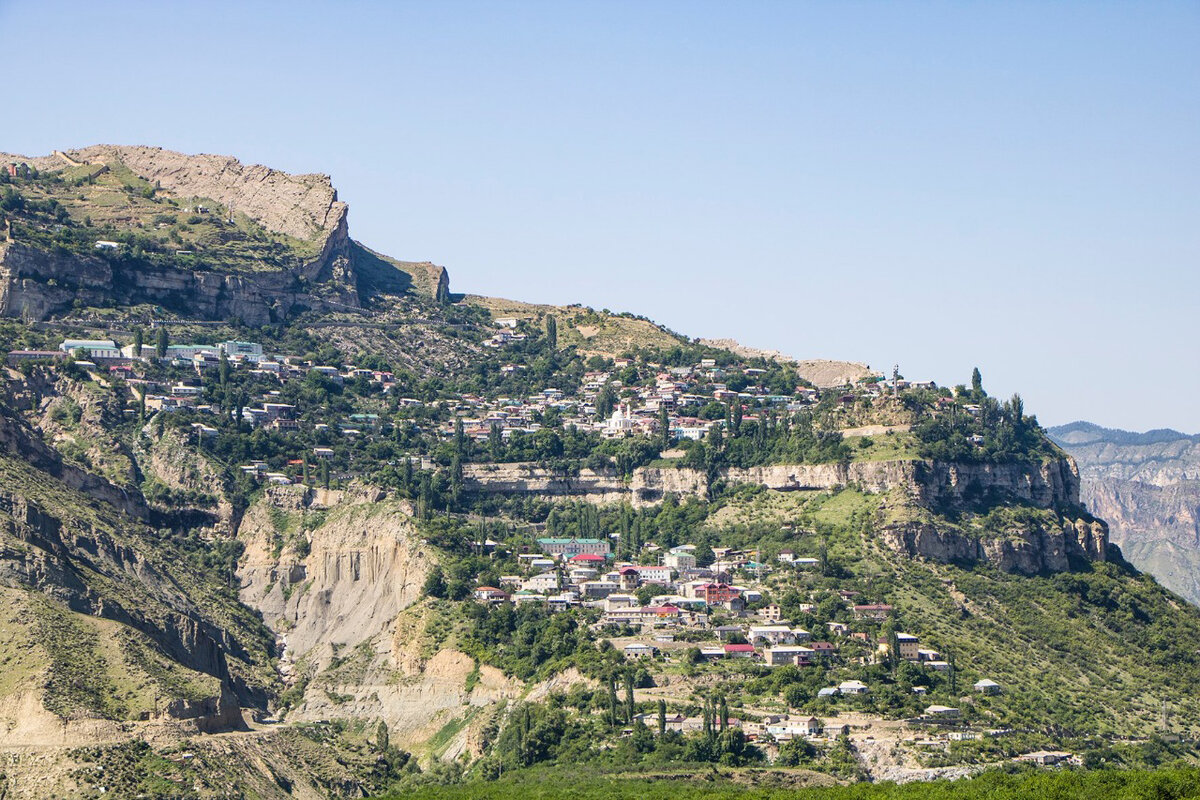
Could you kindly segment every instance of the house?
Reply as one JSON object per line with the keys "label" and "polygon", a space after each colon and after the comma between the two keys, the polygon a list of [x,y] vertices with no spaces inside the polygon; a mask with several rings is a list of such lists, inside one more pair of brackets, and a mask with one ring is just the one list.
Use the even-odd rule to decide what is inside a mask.
{"label": "house", "polygon": [[827,658],[831,657],[837,653],[837,647],[829,642],[819,641],[821,642],[812,642],[808,645],[813,651],[815,658]]}
{"label": "house", "polygon": [[853,612],[855,619],[868,619],[878,621],[884,621],[890,616],[893,610],[892,606],[885,604],[867,604],[853,606]]}
{"label": "house", "polygon": [[486,586],[482,586],[475,589],[473,593],[474,597],[477,601],[488,603],[499,603],[508,600],[508,594],[499,588]]}
{"label": "house", "polygon": [[781,720],[769,723],[765,727],[765,732],[777,740],[783,742],[798,737],[806,738],[820,735],[824,727],[822,722],[818,718],[810,717],[806,719],[796,721],[790,720]]}
{"label": "house", "polygon": [[791,644],[796,643],[796,636],[788,626],[751,626],[748,631],[747,636],[750,642],[770,645]]}
{"label": "house", "polygon": [[1041,766],[1047,766],[1056,764],[1071,758],[1072,754],[1068,752],[1058,751],[1037,751],[1019,756],[1014,760],[1032,763]]}
{"label": "house", "polygon": [[[593,598],[610,598],[620,591],[620,586],[615,582],[603,580],[591,580],[578,583],[580,591],[584,597]],[[632,597],[629,595],[619,595],[620,597],[627,598]]]}
{"label": "house", "polygon": [[842,681],[837,687],[840,693],[844,695],[860,695],[865,694],[869,691],[867,686],[861,682],[856,680]]}
{"label": "house", "polygon": [[646,582],[660,584],[666,584],[671,582],[671,568],[667,566],[644,565],[636,567],[642,582]]}
{"label": "house", "polygon": [[314,447],[313,452],[314,457],[318,459],[328,459],[334,457],[334,451],[332,448],[324,447]]}
{"label": "house", "polygon": [[665,567],[673,569],[680,572],[695,568],[696,564],[696,558],[692,553],[684,552],[671,552],[663,556],[663,563]]}
{"label": "house", "polygon": [[777,645],[764,649],[764,660],[768,666],[792,665],[799,666],[807,666],[811,664],[815,652],[810,648],[798,645]]}
{"label": "house", "polygon": [[740,593],[738,589],[725,583],[706,583],[696,587],[695,597],[704,601],[706,605],[715,606],[729,603],[733,599],[739,597]]}
{"label": "house", "polygon": [[973,685],[973,689],[978,693],[985,695],[993,695],[1001,693],[1001,686],[996,682],[985,678],[977,682]]}
{"label": "house", "polygon": [[818,698],[827,697],[835,697],[840,693],[838,687],[825,687],[818,690]]}
{"label": "house", "polygon": [[546,572],[529,578],[522,582],[522,590],[541,593],[559,590],[559,575],[555,572]]}
{"label": "house", "polygon": [[752,658],[758,654],[752,644],[725,644],[723,647],[724,654],[729,657],[746,658]]}
{"label": "house", "polygon": [[637,588],[641,581],[638,569],[631,566],[626,566],[618,570],[618,577],[620,588],[626,591],[632,590]]}
{"label": "house", "polygon": [[604,556],[588,553],[579,553],[567,559],[568,563],[573,566],[586,566],[590,568],[598,567],[603,565],[605,561]]}
{"label": "house", "polygon": [[623,654],[626,659],[636,659],[644,656],[653,658],[657,652],[657,648],[650,644],[639,642],[635,642],[624,645]]}
{"label": "house", "polygon": [[759,612],[761,616],[769,622],[779,622],[782,618],[782,611],[779,605],[772,603],[763,607]]}
{"label": "house", "polygon": [[926,717],[937,718],[956,718],[960,716],[959,709],[942,705],[935,704],[926,708],[924,713]]}

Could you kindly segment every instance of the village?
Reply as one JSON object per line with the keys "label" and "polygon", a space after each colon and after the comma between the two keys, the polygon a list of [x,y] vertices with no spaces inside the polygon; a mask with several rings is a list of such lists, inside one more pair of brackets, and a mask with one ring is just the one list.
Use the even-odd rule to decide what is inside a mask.
{"label": "village", "polygon": [[[221,434],[220,421],[205,422],[204,416],[220,416],[234,423],[285,434],[303,430],[308,436],[286,458],[258,459],[238,466],[262,483],[287,484],[304,481],[309,466],[326,460],[343,481],[359,477],[365,463],[353,456],[361,444],[402,427],[433,442],[461,437],[477,443],[527,441],[549,426],[611,441],[641,436],[670,443],[702,440],[716,429],[729,429],[731,408],[738,424],[757,422],[765,415],[787,415],[812,407],[824,398],[845,406],[906,390],[935,388],[933,383],[869,378],[835,391],[821,390],[792,379],[783,394],[765,384],[767,369],[742,363],[718,365],[716,358],[705,358],[690,366],[668,366],[627,357],[609,360],[603,369],[588,369],[575,386],[540,388],[526,395],[444,392],[438,397],[405,396],[395,374],[387,369],[317,363],[294,354],[270,353],[259,342],[230,340],[208,343],[167,344],[164,339],[157,343],[120,344],[112,339],[64,339],[56,350],[13,350],[7,354],[10,367],[27,362],[52,363],[68,359],[92,377],[106,381],[121,378],[139,409],[126,408],[126,415],[187,412],[194,417],[189,426],[198,442]],[[356,410],[340,416],[284,398],[286,385],[314,376],[338,388],[357,387]],[[220,408],[206,389],[227,371],[239,375],[258,391],[235,408]],[[515,332],[518,320],[501,318],[487,345],[498,347],[521,342],[526,334]],[[500,376],[520,376],[528,367],[516,362],[499,365]],[[939,406],[955,402],[941,396]],[[422,468],[434,466],[425,456]],[[154,377],[145,374],[152,364]]]}

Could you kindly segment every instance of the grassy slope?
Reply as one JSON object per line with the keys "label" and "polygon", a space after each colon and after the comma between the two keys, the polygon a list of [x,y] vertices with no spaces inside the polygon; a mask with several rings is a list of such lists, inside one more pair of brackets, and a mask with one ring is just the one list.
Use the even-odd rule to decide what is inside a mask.
{"label": "grassy slope", "polygon": [[[876,540],[870,530],[889,510],[880,510],[885,498],[848,490],[835,494],[785,495],[766,491],[720,511],[717,524],[790,519],[800,528],[819,532],[796,539],[794,547],[800,555],[815,555],[819,542],[826,542],[830,559],[841,563],[860,584],[864,581],[875,595],[897,606],[901,629],[921,635],[923,645],[954,654],[959,670],[959,695],[969,695],[972,682],[987,676],[1006,687],[1002,696],[973,700],[981,724],[1056,729],[1066,735],[1088,733],[1146,735],[1156,731],[1164,700],[1178,730],[1200,731],[1200,698],[1186,688],[1200,682],[1200,611],[1126,565],[1096,564],[1082,572],[1024,578],[984,567],[971,568],[899,557]],[[958,707],[962,699],[946,692],[941,701]],[[815,584],[816,577],[800,577]]]}
{"label": "grassy slope", "polygon": [[[150,636],[119,623],[69,611],[62,603],[63,593],[51,591],[57,581],[82,584],[89,596],[157,626],[174,612],[199,617],[228,632],[245,650],[245,659],[228,654],[229,670],[253,686],[269,686],[275,681],[268,652],[271,636],[251,611],[240,604],[216,574],[196,564],[176,542],[93,501],[16,459],[0,456],[0,483],[7,492],[23,497],[62,521],[63,540],[83,549],[70,556],[51,559],[51,568],[64,572],[41,586],[23,586],[13,577],[5,580],[9,611],[3,622],[0,662],[12,664],[27,677],[44,674],[48,688],[47,706],[60,713],[87,712],[120,719],[154,707],[155,699],[195,699],[216,694],[217,679],[181,665],[166,655]],[[43,558],[43,550],[7,531],[0,535],[0,550],[7,561]],[[106,540],[138,560],[126,556],[124,564],[86,555],[89,541]],[[11,690],[23,685],[23,679],[0,682]]]}
{"label": "grassy slope", "polygon": [[469,295],[466,300],[489,311],[494,318],[513,317],[531,322],[536,325],[543,325],[546,317],[552,315],[557,319],[559,347],[575,345],[583,352],[613,357],[640,348],[672,348],[687,340],[645,319],[592,310],[581,306],[557,306],[527,303],[505,299]]}

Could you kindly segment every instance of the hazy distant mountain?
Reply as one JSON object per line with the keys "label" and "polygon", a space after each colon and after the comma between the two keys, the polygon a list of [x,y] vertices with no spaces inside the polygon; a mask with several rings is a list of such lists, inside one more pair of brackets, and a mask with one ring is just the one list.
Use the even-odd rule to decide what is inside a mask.
{"label": "hazy distant mountain", "polygon": [[1079,465],[1082,479],[1081,498],[1092,512],[1109,522],[1112,541],[1118,544],[1132,564],[1155,575],[1162,583],[1196,603],[1200,603],[1200,436],[1162,429],[1139,433],[1104,428],[1088,422],[1076,422],[1048,430],[1052,439],[1074,456]]}

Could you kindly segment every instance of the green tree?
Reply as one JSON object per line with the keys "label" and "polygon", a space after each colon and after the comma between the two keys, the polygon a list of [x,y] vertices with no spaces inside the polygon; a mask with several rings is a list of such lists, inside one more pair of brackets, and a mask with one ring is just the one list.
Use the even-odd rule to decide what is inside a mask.
{"label": "green tree", "polygon": [[666,732],[666,704],[665,700],[660,698],[658,702],[658,733],[660,737],[664,736]]}
{"label": "green tree", "polygon": [[971,381],[972,392],[977,396],[982,396],[984,393],[982,385],[982,378],[981,373],[978,367],[975,367],[972,372]]}
{"label": "green tree", "polygon": [[546,320],[545,327],[546,338],[548,347],[552,351],[557,349],[557,321],[555,316],[549,315]]}
{"label": "green tree", "polygon": [[142,354],[142,348],[144,344],[144,330],[139,326],[134,329],[133,350],[133,354],[135,358],[140,358]]}
{"label": "green tree", "polygon": [[169,344],[169,335],[165,326],[160,325],[156,330],[156,342],[155,349],[156,357],[160,359],[165,358]]}

